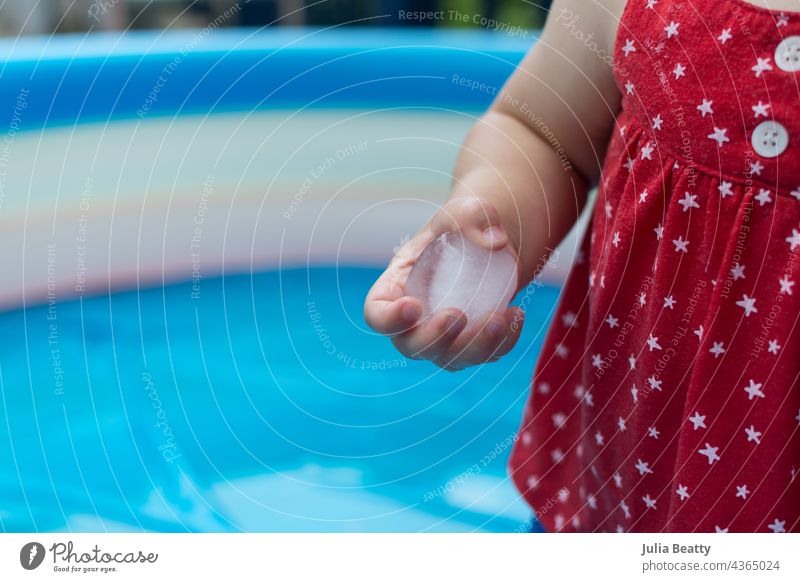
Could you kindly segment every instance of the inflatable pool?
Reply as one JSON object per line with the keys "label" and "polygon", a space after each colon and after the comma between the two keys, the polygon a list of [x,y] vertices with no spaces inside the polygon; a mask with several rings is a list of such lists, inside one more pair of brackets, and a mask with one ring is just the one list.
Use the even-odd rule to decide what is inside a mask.
{"label": "inflatable pool", "polygon": [[3,41],[0,92],[0,240],[5,249],[0,294],[0,529],[9,531],[525,531],[531,514],[514,490],[505,471],[536,354],[557,296],[564,265],[555,265],[522,294],[528,316],[523,340],[503,362],[452,375],[425,363],[406,360],[364,326],[361,309],[364,294],[393,251],[446,197],[450,170],[465,133],[535,38],[474,32],[282,29],[266,31],[187,31],[182,33],[68,36]]}

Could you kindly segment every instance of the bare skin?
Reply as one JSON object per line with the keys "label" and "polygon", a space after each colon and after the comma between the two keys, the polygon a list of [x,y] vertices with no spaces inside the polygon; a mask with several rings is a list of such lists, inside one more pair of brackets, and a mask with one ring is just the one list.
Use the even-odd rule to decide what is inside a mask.
{"label": "bare skin", "polygon": [[444,232],[460,231],[475,243],[494,250],[507,248],[518,257],[519,289],[534,277],[537,268],[571,228],[585,202],[587,191],[596,183],[621,99],[607,56],[612,55],[615,36],[625,0],[555,0],[543,33],[485,114],[470,131],[457,162],[449,200],[395,256],[370,291],[365,302],[365,320],[375,330],[390,337],[397,349],[409,358],[427,359],[449,371],[497,359],[510,350],[518,339],[523,314],[515,308],[491,316],[479,326],[465,330],[466,316],[454,308],[423,318],[421,302],[405,294],[405,281],[417,258],[426,245]]}

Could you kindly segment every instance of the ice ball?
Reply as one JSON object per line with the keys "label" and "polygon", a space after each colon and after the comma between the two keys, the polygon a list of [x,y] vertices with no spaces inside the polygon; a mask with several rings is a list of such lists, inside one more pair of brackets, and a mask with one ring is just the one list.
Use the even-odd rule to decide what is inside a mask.
{"label": "ice ball", "polygon": [[424,307],[423,317],[448,308],[457,308],[466,314],[468,327],[481,321],[494,312],[504,311],[515,294],[517,286],[517,269],[515,257],[506,249],[490,251],[465,238],[459,233],[445,233],[429,244],[419,256],[407,280],[406,290],[409,295],[419,299]]}

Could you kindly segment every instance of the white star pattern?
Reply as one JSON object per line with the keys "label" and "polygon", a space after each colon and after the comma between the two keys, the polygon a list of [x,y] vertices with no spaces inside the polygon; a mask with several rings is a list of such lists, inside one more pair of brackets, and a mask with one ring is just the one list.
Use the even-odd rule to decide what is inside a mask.
{"label": "white star pattern", "polygon": [[661,130],[663,122],[663,121],[660,114],[657,115],[657,116],[652,119],[652,129],[657,130]]}
{"label": "white star pattern", "polygon": [[656,235],[657,239],[657,240],[661,240],[663,237],[663,227],[660,223],[658,226],[653,229]]}
{"label": "white star pattern", "polygon": [[633,170],[634,161],[631,157],[627,157],[627,161],[623,166],[629,173]]}
{"label": "white star pattern", "polygon": [[626,93],[631,96],[634,92],[635,87],[633,83],[631,81],[627,81],[625,85]]}
{"label": "white star pattern", "polygon": [[597,431],[594,436],[595,436],[595,440],[597,445],[599,446],[603,446],[605,441],[604,437],[600,431]]}
{"label": "white star pattern", "polygon": [[679,63],[675,66],[675,67],[673,71],[672,71],[674,75],[676,80],[680,78],[685,76],[685,70],[686,72],[685,66]]}
{"label": "white star pattern", "polygon": [[748,489],[746,484],[740,486],[736,486],[737,491],[736,496],[738,498],[746,499],[748,494],[750,494],[750,491]]}
{"label": "white star pattern", "polygon": [[772,530],[773,533],[785,533],[785,520],[779,520],[775,518],[772,524],[768,525],[768,529]]}
{"label": "white star pattern", "polygon": [[676,490],[677,495],[679,496],[681,501],[684,501],[689,498],[688,488],[685,485],[679,484]]}
{"label": "white star pattern", "polygon": [[658,338],[653,336],[651,333],[647,341],[647,344],[650,350],[650,351],[657,350],[661,350],[662,348],[660,344],[658,342]]}
{"label": "white star pattern", "polygon": [[725,352],[724,347],[724,342],[713,342],[713,347],[709,349],[710,353],[714,354],[715,358],[717,358]]}
{"label": "white star pattern", "polygon": [[702,103],[696,107],[699,112],[700,112],[702,117],[705,117],[708,113],[713,115],[713,111],[712,107],[713,101],[707,99],[703,99]]}
{"label": "white star pattern", "polygon": [[792,288],[796,283],[787,276],[789,275],[784,275],[784,277],[779,280],[780,290],[780,294],[784,294],[793,295]]}
{"label": "white star pattern", "polygon": [[732,268],[731,266],[730,272],[733,277],[734,281],[745,278],[744,272],[745,266],[740,264],[737,261]]}
{"label": "white star pattern", "polygon": [[771,191],[767,189],[761,188],[759,190],[759,194],[754,197],[754,198],[759,201],[761,207],[767,203],[772,202]]}
{"label": "white star pattern", "polygon": [[721,181],[720,186],[719,184],[718,189],[722,198],[733,196],[732,183],[725,181]]}
{"label": "white star pattern", "polygon": [[632,400],[635,405],[638,401],[638,390],[635,384],[631,387],[630,391],[632,396]]}
{"label": "white star pattern", "polygon": [[765,394],[761,389],[763,384],[759,383],[755,383],[751,378],[748,385],[744,389],[748,396],[748,400],[752,400],[757,397],[765,398]]}
{"label": "white star pattern", "polygon": [[713,133],[708,135],[708,138],[717,142],[719,148],[722,148],[725,143],[730,141],[726,134],[728,129],[720,129],[715,126]]}
{"label": "white star pattern", "polygon": [[678,238],[672,241],[675,246],[675,251],[679,252],[688,253],[688,248],[689,240],[683,240],[682,236],[679,236]]}
{"label": "white star pattern", "polygon": [[776,28],[780,28],[783,27],[788,26],[789,22],[789,17],[784,13],[780,13],[778,16],[776,24]]}
{"label": "white star pattern", "polygon": [[755,442],[756,444],[760,444],[760,438],[762,434],[761,432],[757,431],[752,424],[749,428],[745,428],[745,432],[747,436],[747,442]]}
{"label": "white star pattern", "polygon": [[614,232],[613,236],[612,245],[616,247],[618,247],[621,241],[619,232]]}
{"label": "white star pattern", "polygon": [[699,204],[696,201],[697,196],[685,191],[683,199],[678,200],[678,202],[683,208],[684,213],[691,208],[700,208]]}
{"label": "white star pattern", "polygon": [[719,461],[721,458],[718,454],[719,447],[714,447],[707,443],[706,443],[704,448],[699,450],[698,453],[707,457],[709,466],[715,462],[715,461]]}
{"label": "white star pattern", "polygon": [[776,340],[771,340],[767,343],[769,343],[768,352],[772,354],[777,355],[781,347],[778,341]]}
{"label": "white star pattern", "polygon": [[623,501],[620,504],[620,508],[622,509],[626,519],[630,519],[631,518],[631,514],[629,506]]}
{"label": "white star pattern", "polygon": [[797,188],[796,188],[790,192],[790,195],[799,201],[800,201],[800,187],[799,187]]}
{"label": "white star pattern", "polygon": [[562,322],[564,326],[569,328],[576,327],[577,323],[577,318],[575,313],[571,311],[567,311],[562,317]]}
{"label": "white star pattern", "polygon": [[647,380],[649,385],[652,390],[662,391],[661,384],[662,386],[662,381],[658,379],[653,375],[651,375]]}
{"label": "white star pattern", "polygon": [[745,312],[745,316],[748,317],[753,313],[757,313],[759,311],[755,306],[755,298],[752,298],[745,294],[743,294],[742,299],[736,302],[736,305],[742,307]]}
{"label": "white star pattern", "polygon": [[722,29],[720,36],[716,38],[724,45],[726,42],[732,38],[731,29],[732,28]]}
{"label": "white star pattern", "polygon": [[770,107],[770,104],[766,104],[759,100],[759,102],[755,105],[751,107],[754,113],[754,117],[757,119],[760,117],[768,117],[768,111]]}
{"label": "white star pattern", "polygon": [[653,10],[656,4],[657,4],[657,0],[647,0],[647,3],[646,8],[652,10]]}
{"label": "white star pattern", "polygon": [[644,462],[640,459],[637,459],[637,462],[635,466],[640,475],[649,474],[653,472],[650,468],[648,463]]}
{"label": "white star pattern", "polygon": [[656,508],[656,501],[650,497],[650,495],[649,494],[642,497],[642,500],[645,504],[647,509],[651,509],[655,510]]}
{"label": "white star pattern", "polygon": [[678,35],[679,33],[678,29],[681,23],[677,23],[673,20],[669,25],[664,28],[668,39]]}
{"label": "white star pattern", "polygon": [[664,297],[664,303],[663,308],[673,309],[676,302],[672,295],[671,295]]}
{"label": "white star pattern", "polygon": [[696,329],[693,332],[696,336],[697,334],[698,340],[702,340],[704,331],[704,328],[702,324]]}
{"label": "white star pattern", "polygon": [[648,428],[648,436],[652,438],[657,439],[659,438],[660,433],[654,426]]}
{"label": "white star pattern", "polygon": [[552,415],[552,419],[554,426],[554,428],[559,429],[565,425],[566,421],[566,416],[563,412],[559,412]]}
{"label": "white star pattern", "polygon": [[652,160],[652,154],[655,148],[649,141],[641,150],[641,160],[647,159],[648,160]]}
{"label": "white star pattern", "polygon": [[717,525],[716,527],[715,525],[715,533],[728,533],[728,528],[721,528]]}
{"label": "white star pattern", "polygon": [[771,59],[770,57],[762,58],[758,57],[756,65],[751,68],[757,78],[761,76],[764,72],[768,71],[772,71],[773,69],[770,63]]}
{"label": "white star pattern", "polygon": [[624,46],[622,48],[623,53],[626,58],[633,52],[636,52],[636,48],[634,45],[634,41],[631,39],[627,39]]}
{"label": "white star pattern", "polygon": [[754,175],[760,176],[764,168],[763,164],[758,160],[754,162],[749,162],[749,174]]}
{"label": "white star pattern", "polygon": [[618,327],[618,319],[609,314],[605,321],[609,326],[612,329],[616,327]]}
{"label": "white star pattern", "polygon": [[785,240],[790,246],[790,250],[793,251],[800,245],[800,233],[798,230],[793,228],[791,236],[786,237]]}
{"label": "white star pattern", "polygon": [[621,417],[619,417],[617,422],[618,428],[620,432],[623,432],[627,430],[625,419]]}
{"label": "white star pattern", "polygon": [[700,415],[699,412],[695,411],[694,415],[688,419],[693,425],[693,430],[695,431],[701,428],[703,429],[707,428],[705,422],[706,415]]}

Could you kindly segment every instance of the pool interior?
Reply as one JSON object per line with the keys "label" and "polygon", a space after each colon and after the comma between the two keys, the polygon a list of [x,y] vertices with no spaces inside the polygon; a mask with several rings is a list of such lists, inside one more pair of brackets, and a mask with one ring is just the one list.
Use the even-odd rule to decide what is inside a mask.
{"label": "pool interior", "polygon": [[500,362],[451,375],[427,363],[401,358],[386,339],[371,334],[362,319],[363,298],[379,271],[360,267],[313,267],[226,276],[31,307],[0,315],[0,488],[0,528],[4,531],[524,531],[530,513],[507,478],[506,462],[528,390],[530,373],[559,292],[545,285],[528,292],[524,333],[517,347]]}

